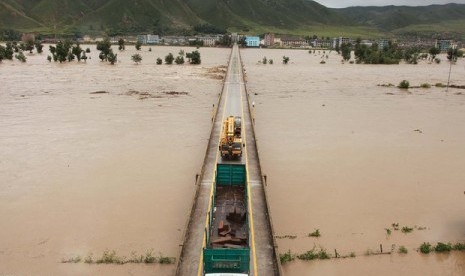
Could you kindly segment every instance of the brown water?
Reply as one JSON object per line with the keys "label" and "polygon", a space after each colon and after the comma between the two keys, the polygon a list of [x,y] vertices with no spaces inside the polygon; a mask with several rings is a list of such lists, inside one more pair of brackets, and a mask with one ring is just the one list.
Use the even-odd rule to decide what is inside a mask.
{"label": "brown water", "polygon": [[[27,63],[4,61],[0,67],[0,275],[173,275],[175,265],[147,265],[141,264],[109,265],[63,264],[60,260],[78,256],[85,257],[92,253],[95,260],[99,258],[104,250],[115,250],[119,256],[130,256],[133,251],[142,254],[153,248],[154,255],[177,256],[183,228],[189,211],[194,189],[195,174],[200,171],[210,131],[212,106],[221,88],[221,79],[207,69],[226,64],[230,49],[201,49],[202,66],[155,65],[156,57],[162,58],[170,52],[176,55],[181,48],[153,47],[150,53],[147,47],[141,50],[142,63],[136,66],[129,58],[136,52],[133,46],[118,54],[119,63],[114,66],[98,62],[98,53],[94,46],[84,46],[92,48],[91,59],[84,63],[60,64],[46,61],[47,54],[29,55]],[[163,92],[188,92],[188,95],[170,95]],[[103,94],[89,94],[97,91],[110,92]],[[184,47],[186,53],[195,49]]]}
{"label": "brown water", "polygon": [[[241,51],[248,77],[248,89],[255,104],[256,128],[263,170],[267,176],[271,209],[276,235],[296,235],[296,239],[278,239],[280,254],[290,250],[296,254],[321,246],[334,256],[334,248],[342,255],[357,254],[356,258],[310,261],[306,262],[297,260],[282,267],[287,275],[465,275],[465,253],[435,254],[424,256],[414,250],[424,242],[464,242],[465,238],[465,169],[465,90],[439,88],[403,90],[377,86],[390,83],[397,85],[403,79],[409,80],[411,85],[447,83],[449,65],[443,55],[441,64],[397,65],[369,65],[341,64],[341,57],[331,53],[326,64],[320,64],[322,53],[314,55],[305,51],[249,49]],[[465,85],[465,62],[461,59],[452,69],[451,79],[453,84]],[[393,230],[389,236],[384,228],[392,228],[392,222],[415,229],[407,234]],[[364,256],[367,250],[378,252],[381,243],[385,252],[395,248],[392,255]],[[264,56],[274,59],[274,65],[258,64]],[[306,236],[318,228],[322,235],[319,239]],[[398,246],[405,246],[410,252],[406,255],[397,254]],[[282,55],[290,56],[290,65],[281,65]]]}

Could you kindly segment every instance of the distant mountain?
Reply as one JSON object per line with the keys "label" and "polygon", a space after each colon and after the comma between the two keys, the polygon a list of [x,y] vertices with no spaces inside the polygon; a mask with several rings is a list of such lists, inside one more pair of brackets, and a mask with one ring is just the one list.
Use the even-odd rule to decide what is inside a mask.
{"label": "distant mountain", "polygon": [[23,32],[38,32],[46,34],[96,34],[105,33],[109,34],[151,32],[160,34],[173,33],[192,33],[193,26],[204,24],[239,32],[260,33],[268,31],[293,34],[312,34],[327,35],[340,32],[345,35],[360,34],[370,30],[370,34],[382,35],[397,34],[416,34],[428,31],[435,33],[447,32],[464,36],[463,26],[465,26],[465,5],[450,4],[421,7],[390,6],[382,7],[353,7],[341,9],[330,9],[310,0],[0,0],[0,29],[12,29]]}

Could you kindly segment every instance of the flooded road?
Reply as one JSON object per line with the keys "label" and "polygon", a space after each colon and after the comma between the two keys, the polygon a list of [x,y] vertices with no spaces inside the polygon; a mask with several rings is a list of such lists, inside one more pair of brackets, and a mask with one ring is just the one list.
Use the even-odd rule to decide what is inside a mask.
{"label": "flooded road", "polygon": [[[286,275],[465,275],[465,253],[423,255],[415,251],[424,241],[434,245],[438,242],[465,242],[465,202],[464,187],[465,171],[465,90],[438,88],[412,88],[407,91],[378,85],[391,83],[397,86],[404,78],[412,85],[447,83],[449,65],[444,55],[441,64],[427,64],[424,60],[418,65],[360,65],[345,63],[334,52],[321,64],[323,53],[294,50],[245,49],[241,52],[248,78],[248,89],[255,106],[256,133],[263,171],[267,176],[269,200],[276,235],[283,237],[278,240],[280,254],[291,250],[295,255],[320,247],[334,256],[334,249],[342,256],[353,254],[355,258],[308,261],[296,260],[282,266]],[[465,61],[461,60],[452,67],[451,84],[465,85]],[[386,252],[394,251],[391,255],[372,255],[380,250],[380,243]],[[259,64],[264,56],[275,61],[273,65]],[[319,238],[307,236],[317,229],[322,234]],[[290,63],[284,66],[281,62],[284,55],[290,57]],[[408,250],[407,254],[398,254],[400,245]],[[402,233],[402,227],[412,228],[410,233]],[[399,224],[398,230],[394,230],[393,224]]]}
{"label": "flooded road", "polygon": [[221,87],[222,70],[209,70],[227,64],[230,49],[200,49],[202,61],[200,66],[180,65],[156,65],[156,57],[162,58],[170,52],[176,56],[180,49],[190,52],[195,48],[152,47],[151,53],[146,46],[139,52],[144,60],[138,66],[129,59],[136,52],[133,46],[128,46],[126,51],[118,53],[118,65],[100,63],[95,46],[83,46],[91,48],[91,59],[86,63],[49,63],[46,59],[47,54],[27,55],[27,63],[22,64],[17,61],[4,61],[0,66],[0,219],[0,275],[172,275],[176,266],[150,264],[98,265],[61,263],[61,259],[92,256],[94,261],[100,258],[105,250],[115,250],[118,256],[145,255],[148,250],[156,257],[161,256],[176,257],[194,191],[195,174],[200,171],[211,128],[212,103],[216,103]]}

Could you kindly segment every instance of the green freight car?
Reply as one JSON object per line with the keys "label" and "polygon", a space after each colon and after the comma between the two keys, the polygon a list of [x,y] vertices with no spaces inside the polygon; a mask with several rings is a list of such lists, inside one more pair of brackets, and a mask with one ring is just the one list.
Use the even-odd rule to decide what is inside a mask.
{"label": "green freight car", "polygon": [[216,175],[214,186],[214,191],[212,201],[208,215],[209,225],[206,231],[206,245],[203,250],[203,270],[205,275],[221,275],[227,273],[227,275],[248,275],[250,268],[249,224],[248,219],[248,210],[247,177],[246,166],[243,164],[217,164]]}

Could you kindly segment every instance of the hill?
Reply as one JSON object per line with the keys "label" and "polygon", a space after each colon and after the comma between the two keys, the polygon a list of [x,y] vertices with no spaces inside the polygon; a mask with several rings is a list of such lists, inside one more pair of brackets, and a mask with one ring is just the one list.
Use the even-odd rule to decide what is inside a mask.
{"label": "hill", "polygon": [[465,37],[462,27],[465,22],[465,5],[450,4],[421,7],[392,6],[380,7],[353,7],[341,9],[330,9],[310,0],[0,0],[0,29],[11,29],[23,32],[39,32],[45,34],[111,34],[147,32],[161,34],[169,34],[176,33],[191,34],[194,26],[201,24],[208,24],[220,28],[245,33],[260,33],[269,32],[307,35],[314,34],[329,36],[341,35],[350,36],[370,36],[375,37],[391,35],[413,35],[424,34],[428,36],[447,31],[454,36]]}

